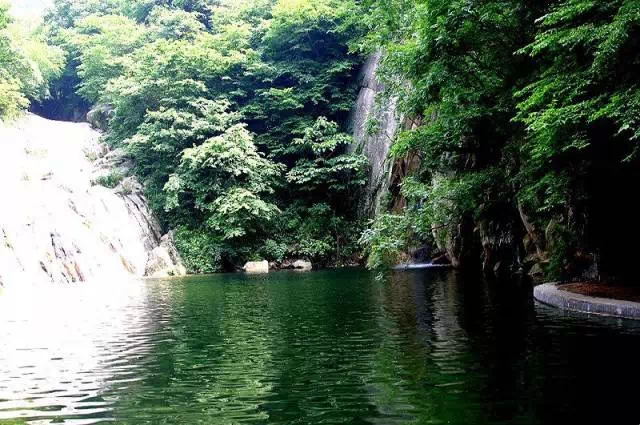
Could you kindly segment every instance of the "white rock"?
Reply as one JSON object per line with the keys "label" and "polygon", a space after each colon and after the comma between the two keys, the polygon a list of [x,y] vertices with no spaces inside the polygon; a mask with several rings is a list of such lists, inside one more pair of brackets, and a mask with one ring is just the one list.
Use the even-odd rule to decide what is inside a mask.
{"label": "white rock", "polygon": [[[4,286],[8,288],[54,283],[61,284],[98,280],[110,283],[133,276],[143,277],[150,256],[158,263],[149,265],[154,272],[158,271],[159,263],[171,263],[167,274],[183,273],[184,269],[169,242],[163,243],[160,225],[150,210],[141,186],[132,181],[122,190],[92,185],[91,178],[97,165],[87,158],[86,152],[99,152],[100,135],[87,124],[50,121],[28,113],[18,121],[0,125],[0,195],[3,204],[0,210],[0,275]],[[162,245],[163,250],[153,251]],[[113,166],[125,166],[119,162]]]}
{"label": "white rock", "polygon": [[243,268],[246,273],[255,274],[264,273],[268,273],[269,271],[269,265],[268,261],[264,260],[265,261],[247,262]]}
{"label": "white rock", "polygon": [[302,260],[298,260],[293,263],[293,268],[300,271],[311,271],[312,269],[312,264],[310,261]]}

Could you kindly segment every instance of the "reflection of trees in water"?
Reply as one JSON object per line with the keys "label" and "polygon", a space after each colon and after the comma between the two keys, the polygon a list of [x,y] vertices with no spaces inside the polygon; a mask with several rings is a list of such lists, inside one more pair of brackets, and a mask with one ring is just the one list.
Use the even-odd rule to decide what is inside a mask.
{"label": "reflection of trees in water", "polygon": [[417,272],[393,274],[385,285],[382,302],[385,307],[383,333],[388,335],[378,349],[375,373],[387,377],[393,384],[382,386],[391,399],[386,403],[391,406],[406,404],[410,407],[404,410],[417,421],[440,420],[455,423],[481,423],[525,416],[527,405],[522,403],[531,392],[522,376],[528,368],[521,363],[526,361],[527,343],[527,321],[521,316],[533,313],[519,304],[510,312],[505,310],[500,299],[496,300],[496,289],[480,278],[451,273]]}
{"label": "reflection of trees in water", "polygon": [[[161,415],[167,423],[234,423],[240,421],[264,420],[267,416],[259,406],[271,391],[273,378],[272,355],[276,341],[272,338],[276,324],[270,319],[267,287],[256,286],[252,291],[243,290],[240,285],[180,284],[168,282],[170,299],[161,300],[154,298],[153,303],[170,303],[155,310],[153,337],[154,350],[150,357],[142,361],[145,367],[144,378],[119,394],[118,416],[142,421],[156,419]],[[165,291],[160,288],[152,295],[161,298]]]}
{"label": "reflection of trees in water", "polygon": [[386,406],[402,422],[411,419],[417,423],[440,421],[455,423],[472,423],[483,416],[478,414],[479,406],[473,395],[478,386],[477,378],[468,375],[465,366],[474,362],[469,357],[466,334],[459,324],[456,314],[458,307],[455,291],[456,280],[447,279],[444,273],[405,272],[392,275],[385,285],[380,302],[384,305],[384,313],[381,324],[382,341],[378,348],[374,376],[379,381],[380,395],[377,402]]}
{"label": "reflection of trees in water", "polygon": [[[381,325],[384,338],[378,349],[374,375],[382,376],[380,389],[389,398],[378,402],[397,410],[399,406],[409,406],[399,412],[413,417],[419,423],[438,420],[453,423],[530,423],[537,420],[553,420],[540,405],[549,404],[580,406],[580,402],[570,393],[575,391],[572,380],[562,379],[557,382],[545,367],[556,367],[570,352],[577,354],[560,334],[548,339],[548,330],[536,324],[536,317],[530,297],[530,288],[514,282],[488,282],[478,276],[467,276],[452,272],[440,274],[429,272],[396,273],[385,283],[381,302],[386,310]],[[561,394],[572,402],[564,403],[552,394]],[[561,334],[567,329],[560,327]]]}
{"label": "reflection of trees in water", "polygon": [[315,273],[303,281],[299,280],[299,275],[291,274],[291,287],[281,287],[279,293],[272,298],[279,301],[274,313],[282,328],[278,337],[280,344],[276,358],[278,376],[274,384],[279,396],[277,400],[267,402],[264,407],[269,411],[270,423],[361,423],[375,408],[369,404],[365,378],[372,366],[372,346],[374,342],[375,320],[377,314],[375,302],[375,287],[366,282],[371,276],[358,272],[325,272],[324,279]]}
{"label": "reflection of trees in water", "polygon": [[[441,422],[454,424],[553,423],[560,417],[567,423],[602,423],[603,406],[613,406],[618,417],[633,418],[633,391],[611,386],[605,392],[594,392],[601,384],[640,377],[640,370],[633,368],[634,346],[640,327],[604,326],[555,311],[551,314],[533,310],[527,289],[449,273],[415,272],[393,275],[387,282],[375,282],[369,273],[340,271],[307,274],[283,273],[264,278],[217,276],[145,284],[124,289],[109,286],[104,293],[74,300],[41,299],[44,319],[31,323],[35,334],[23,322],[12,337],[5,336],[14,323],[1,319],[0,388],[4,369],[33,355],[52,357],[48,352],[21,353],[6,362],[7,344],[24,335],[32,335],[36,346],[65,347],[68,340],[78,341],[76,353],[68,347],[63,364],[70,368],[66,375],[74,377],[67,387],[77,398],[65,398],[65,410],[37,413],[47,418],[114,418],[120,423],[301,423],[396,424]],[[26,306],[3,296],[0,301],[0,319]],[[67,392],[33,399],[33,405],[51,406],[52,400],[73,394]],[[57,362],[40,362],[55,371]],[[44,370],[30,368],[24,374]]]}
{"label": "reflection of trees in water", "polygon": [[375,286],[361,280],[371,278],[367,273],[334,273],[329,283],[322,272],[301,278],[299,274],[279,274],[276,281],[261,282],[257,279],[234,277],[241,282],[224,282],[233,278],[222,276],[203,278],[203,284],[191,283],[184,285],[168,284],[170,299],[162,299],[163,290],[157,290],[155,303],[169,303],[154,310],[153,353],[141,361],[144,365],[144,378],[119,394],[117,417],[151,420],[161,415],[169,423],[236,423],[241,422],[268,423],[356,423],[376,412],[367,392],[366,377],[373,366],[372,346],[375,341],[376,299]]}

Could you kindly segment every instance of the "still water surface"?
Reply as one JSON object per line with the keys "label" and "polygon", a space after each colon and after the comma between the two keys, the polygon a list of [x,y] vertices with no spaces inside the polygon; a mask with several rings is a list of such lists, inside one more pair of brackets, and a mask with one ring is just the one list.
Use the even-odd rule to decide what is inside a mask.
{"label": "still water surface", "polygon": [[97,287],[57,288],[33,294],[6,291],[0,295],[0,424],[91,424],[96,423],[157,424],[558,424],[563,423],[640,424],[637,386],[640,381],[640,323],[567,314],[532,302],[527,286],[493,283],[436,270],[400,272],[381,282],[365,271],[349,270],[308,273],[274,273],[266,277],[222,275]]}

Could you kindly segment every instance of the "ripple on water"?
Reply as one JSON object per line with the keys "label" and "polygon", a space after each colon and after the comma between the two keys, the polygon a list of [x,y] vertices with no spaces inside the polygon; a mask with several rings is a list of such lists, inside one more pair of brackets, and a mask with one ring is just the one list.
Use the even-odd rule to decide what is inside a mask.
{"label": "ripple on water", "polygon": [[[533,304],[525,287],[496,288],[481,280],[464,282],[460,276],[444,271],[402,272],[381,283],[362,270],[304,274],[280,273],[264,277],[229,275],[95,287],[64,288],[29,294],[4,292],[0,300],[0,423],[54,423],[87,424],[110,422],[131,424],[166,423],[203,424],[260,423],[279,424],[395,424],[418,423],[492,424],[543,423],[574,419],[590,424],[602,417],[597,404],[591,402],[591,394],[618,376],[633,380],[640,377],[640,371],[632,360],[640,332],[637,325],[626,322],[610,322],[563,313]],[[614,387],[598,398],[616,410],[622,421],[634,417],[632,396]]]}

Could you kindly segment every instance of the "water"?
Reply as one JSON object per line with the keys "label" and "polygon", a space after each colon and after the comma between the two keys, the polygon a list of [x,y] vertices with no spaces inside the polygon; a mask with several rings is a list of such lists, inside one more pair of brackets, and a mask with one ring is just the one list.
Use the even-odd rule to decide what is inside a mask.
{"label": "water", "polygon": [[526,286],[485,282],[442,270],[424,270],[395,273],[387,281],[376,281],[371,273],[355,270],[308,273],[275,273],[265,276],[220,275],[168,281],[122,282],[107,286],[79,286],[42,290],[36,293],[9,291],[0,294],[0,424],[98,423],[153,424],[546,424],[572,423],[637,424],[640,420],[635,389],[640,377],[638,358],[640,323],[570,314],[533,303]]}
{"label": "water", "polygon": [[142,276],[171,271],[183,274],[181,265],[176,260],[169,240],[162,241],[160,225],[150,210],[139,183],[130,176],[114,190],[94,184],[94,178],[105,175],[107,169],[124,173],[125,166],[115,160],[116,155],[106,156],[105,146],[100,144],[100,134],[85,123],[51,121],[32,114],[26,114],[20,119],[5,126],[0,121],[0,199],[3,203],[0,209],[0,286],[6,287],[48,284],[64,284],[96,280],[105,275],[112,276],[118,274],[121,280],[133,275]]}

